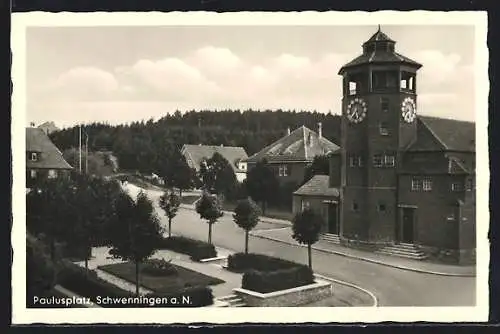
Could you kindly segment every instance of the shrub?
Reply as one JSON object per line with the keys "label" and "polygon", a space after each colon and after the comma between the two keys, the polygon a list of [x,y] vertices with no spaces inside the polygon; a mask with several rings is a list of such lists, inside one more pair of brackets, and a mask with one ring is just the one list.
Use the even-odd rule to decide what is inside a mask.
{"label": "shrub", "polygon": [[[86,269],[68,261],[65,261],[59,280],[60,285],[81,296],[90,298],[94,303],[98,300],[97,296],[115,298],[135,298],[136,296],[131,292],[120,288],[98,277],[95,271]],[[170,303],[153,305],[157,307],[198,307],[207,306],[213,304],[213,296],[212,291],[209,287],[197,286],[193,287],[187,286],[185,288],[173,294],[150,293],[144,297],[164,297],[171,301],[174,297],[179,304]],[[130,304],[124,303],[119,303],[99,304],[103,307],[123,308],[130,307],[150,307],[147,302]],[[189,298],[190,304],[182,303],[183,299]]]}
{"label": "shrub", "polygon": [[162,259],[149,259],[144,263],[142,265],[142,272],[149,275],[154,276],[166,276],[177,275],[177,271],[175,267],[169,262],[171,261],[166,261]]}
{"label": "shrub", "polygon": [[308,266],[299,265],[298,266],[290,268],[267,272],[254,270],[247,271],[243,276],[242,283],[242,288],[262,293],[266,293],[288,289],[310,284],[314,282],[314,275]]}
{"label": "shrub", "polygon": [[94,302],[97,300],[97,296],[122,297],[127,297],[132,295],[132,293],[102,279],[98,277],[95,271],[89,270],[86,269],[68,261],[64,261],[63,265],[58,278],[58,283],[69,290],[81,296],[88,297]]}
{"label": "shrub", "polygon": [[215,247],[208,243],[201,241],[179,236],[173,236],[175,237],[163,238],[160,242],[159,249],[168,249],[177,252],[185,254],[190,255],[192,259],[198,261],[202,259],[217,257],[217,253]]}
{"label": "shrub", "polygon": [[255,254],[251,253],[247,254],[243,253],[236,253],[228,257],[228,269],[234,271],[245,271],[249,270],[268,271],[272,271],[282,269],[287,269],[301,265],[293,262],[281,259],[260,254]]}

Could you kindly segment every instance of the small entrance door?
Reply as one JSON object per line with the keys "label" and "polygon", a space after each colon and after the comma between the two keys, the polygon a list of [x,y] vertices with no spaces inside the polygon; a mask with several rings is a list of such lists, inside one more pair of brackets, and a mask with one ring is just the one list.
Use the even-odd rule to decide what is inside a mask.
{"label": "small entrance door", "polygon": [[403,208],[402,216],[401,229],[401,241],[405,243],[413,243],[414,241],[414,216],[415,208]]}
{"label": "small entrance door", "polygon": [[336,203],[328,203],[328,233],[335,234],[339,234],[338,213],[338,204]]}

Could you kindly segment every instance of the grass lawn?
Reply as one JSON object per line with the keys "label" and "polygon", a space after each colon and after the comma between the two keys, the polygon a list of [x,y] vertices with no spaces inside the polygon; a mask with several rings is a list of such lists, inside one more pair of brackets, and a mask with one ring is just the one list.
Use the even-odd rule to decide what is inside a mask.
{"label": "grass lawn", "polygon": [[[178,273],[177,275],[163,276],[152,276],[141,272],[140,278],[141,286],[158,293],[175,293],[188,286],[206,286],[224,283],[223,280],[206,275],[200,273],[180,266],[174,265]],[[132,262],[121,263],[99,266],[99,269],[135,284],[136,283],[135,274],[135,264]]]}

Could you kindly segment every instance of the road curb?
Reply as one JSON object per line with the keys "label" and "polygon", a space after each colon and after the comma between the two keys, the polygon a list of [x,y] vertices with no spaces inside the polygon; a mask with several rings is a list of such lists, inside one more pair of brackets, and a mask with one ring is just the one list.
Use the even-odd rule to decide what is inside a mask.
{"label": "road curb", "polygon": [[[435,275],[439,276],[458,277],[476,277],[476,275],[474,274],[447,273],[443,272],[431,271],[403,266],[391,264],[384,262],[361,257],[342,252],[325,249],[312,246],[313,251],[314,250],[346,257],[367,262],[382,265],[393,268],[415,272],[419,273]],[[283,243],[300,247],[306,247],[306,245],[296,244],[291,243],[277,238],[256,234],[250,233],[252,236],[264,239],[266,239]]]}
{"label": "road curb", "polygon": [[378,307],[378,300],[374,293],[355,284],[340,280],[329,277],[319,274],[314,273],[314,276],[321,279],[328,281],[334,282],[343,285],[348,286],[355,289],[360,291],[368,295],[369,295],[372,300],[373,304],[369,307]]}

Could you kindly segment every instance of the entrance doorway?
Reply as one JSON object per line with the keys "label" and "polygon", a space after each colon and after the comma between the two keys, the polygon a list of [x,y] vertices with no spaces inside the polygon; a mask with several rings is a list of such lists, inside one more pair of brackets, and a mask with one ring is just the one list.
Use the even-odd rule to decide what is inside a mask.
{"label": "entrance doorway", "polygon": [[328,233],[335,234],[339,234],[339,229],[338,208],[338,203],[328,203]]}
{"label": "entrance doorway", "polygon": [[408,243],[413,243],[414,241],[414,224],[415,212],[415,208],[402,208],[401,234],[400,236],[401,242]]}

